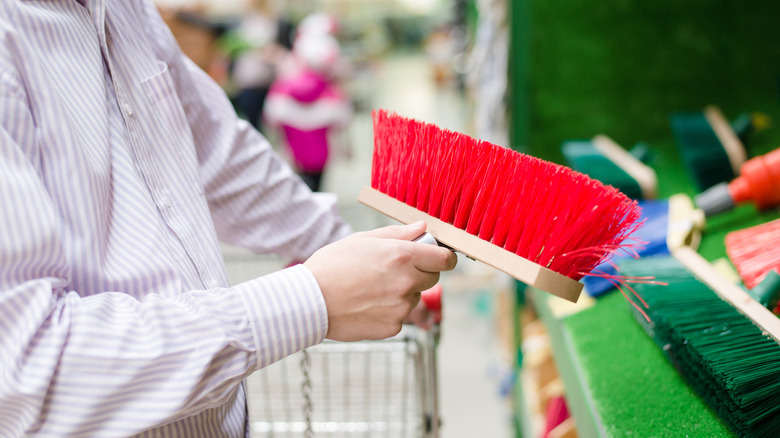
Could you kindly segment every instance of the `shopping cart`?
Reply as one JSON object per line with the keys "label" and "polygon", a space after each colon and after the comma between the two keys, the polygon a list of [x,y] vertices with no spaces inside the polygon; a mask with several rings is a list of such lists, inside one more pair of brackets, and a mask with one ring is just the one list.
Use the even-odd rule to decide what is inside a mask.
{"label": "shopping cart", "polygon": [[327,341],[286,358],[253,374],[248,380],[250,420],[252,437],[329,437],[409,437],[434,438],[439,436],[439,425],[436,371],[436,350],[438,342],[441,311],[441,287],[437,286],[422,295],[427,307],[437,315],[437,322],[430,331],[406,324],[398,335],[386,340],[349,343]]}

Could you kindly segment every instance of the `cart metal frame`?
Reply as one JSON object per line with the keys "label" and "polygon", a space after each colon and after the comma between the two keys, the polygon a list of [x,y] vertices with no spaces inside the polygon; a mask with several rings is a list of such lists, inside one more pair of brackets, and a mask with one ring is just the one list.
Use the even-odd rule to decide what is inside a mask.
{"label": "cart metal frame", "polygon": [[439,335],[439,324],[427,331],[408,324],[397,336],[385,340],[348,343],[327,341],[290,356],[253,374],[248,380],[250,422],[253,437],[391,437],[438,438],[440,425],[438,406],[438,392],[436,351]]}

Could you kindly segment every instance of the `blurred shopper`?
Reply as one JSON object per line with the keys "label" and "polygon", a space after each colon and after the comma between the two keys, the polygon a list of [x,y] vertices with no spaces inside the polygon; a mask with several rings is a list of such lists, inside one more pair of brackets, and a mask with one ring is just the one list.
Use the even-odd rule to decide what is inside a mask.
{"label": "blurred shopper", "polygon": [[277,127],[284,142],[287,146],[295,169],[312,191],[320,191],[322,178],[328,163],[332,143],[336,134],[347,127],[352,117],[351,102],[338,85],[335,74],[341,64],[340,47],[335,38],[318,27],[314,31],[299,32],[293,44],[292,59],[286,71],[271,86],[264,111],[264,119],[269,124]]}
{"label": "blurred shopper", "polygon": [[278,22],[270,18],[261,6],[256,6],[244,14],[240,24],[233,33],[235,38],[242,47],[237,52],[232,70],[232,84],[237,90],[234,100],[235,109],[248,120],[258,130],[263,131],[262,118],[264,103],[270,87],[277,74],[277,66],[287,51],[279,41],[279,27]]}
{"label": "blurred shopper", "polygon": [[453,26],[448,24],[433,29],[424,42],[424,48],[432,68],[432,75],[436,85],[441,86],[448,84],[451,80],[453,76],[453,60],[456,54],[456,46],[452,34]]}
{"label": "blurred shopper", "polygon": [[340,29],[339,20],[333,15],[324,11],[320,11],[309,14],[301,20],[296,29],[296,35],[328,35],[336,37]]}

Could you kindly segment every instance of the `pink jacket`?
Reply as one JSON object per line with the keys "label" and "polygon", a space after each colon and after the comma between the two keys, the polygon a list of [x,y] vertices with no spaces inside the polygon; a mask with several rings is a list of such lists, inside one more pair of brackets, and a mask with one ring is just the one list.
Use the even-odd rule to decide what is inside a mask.
{"label": "pink jacket", "polygon": [[292,154],[295,165],[299,171],[312,172],[322,171],[327,163],[329,146],[328,135],[330,130],[345,128],[353,115],[350,103],[346,96],[323,74],[305,68],[291,77],[277,79],[271,86],[264,108],[264,116],[266,123],[280,128]]}

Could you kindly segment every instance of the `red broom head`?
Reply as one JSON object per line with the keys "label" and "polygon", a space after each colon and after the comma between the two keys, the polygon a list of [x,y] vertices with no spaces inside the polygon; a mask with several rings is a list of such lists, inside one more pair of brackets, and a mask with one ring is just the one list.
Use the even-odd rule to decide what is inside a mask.
{"label": "red broom head", "polygon": [[776,220],[748,228],[728,233],[725,238],[726,252],[746,286],[751,289],[761,282],[769,271],[774,269],[780,271],[780,231],[780,218]]}
{"label": "red broom head", "polygon": [[371,187],[381,192],[531,261],[574,279],[578,280],[620,248],[630,246],[623,240],[639,227],[640,209],[637,204],[616,189],[565,167],[425,123],[380,110],[374,112],[374,150]]}

